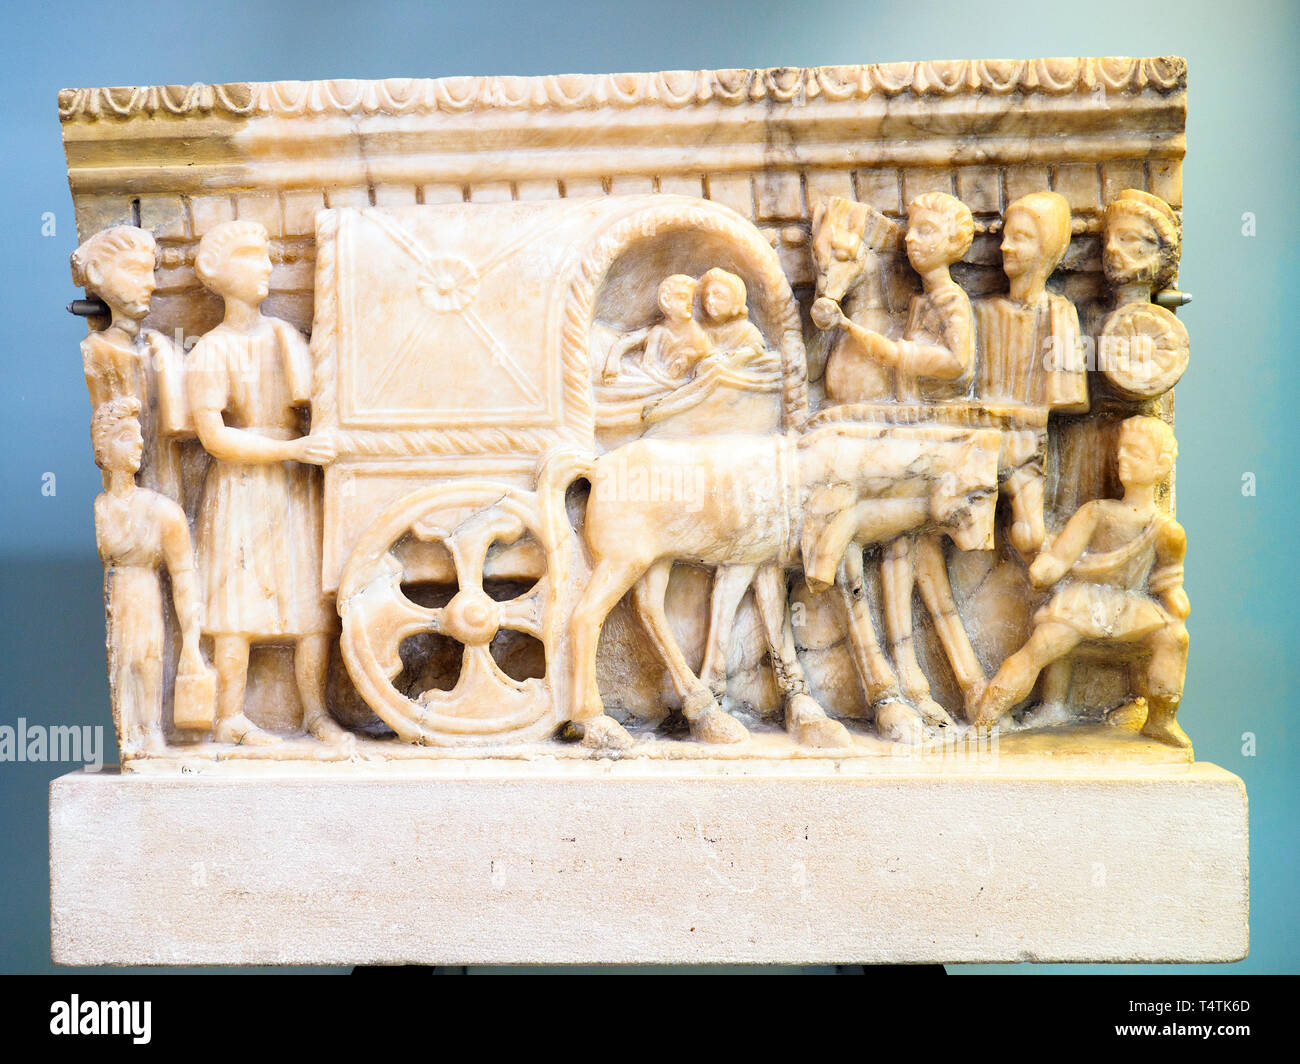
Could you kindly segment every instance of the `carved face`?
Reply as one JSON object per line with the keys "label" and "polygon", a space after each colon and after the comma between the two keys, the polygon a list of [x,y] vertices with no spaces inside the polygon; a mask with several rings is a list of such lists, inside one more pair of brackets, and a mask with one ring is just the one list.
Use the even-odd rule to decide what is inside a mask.
{"label": "carved face", "polygon": [[134,473],[139,471],[142,459],[143,441],[139,420],[135,417],[123,417],[98,440],[97,458],[103,469]]}
{"label": "carved face", "polygon": [[938,267],[948,265],[952,260],[950,249],[951,238],[949,220],[938,212],[922,209],[915,209],[909,213],[909,223],[905,240],[909,261],[918,273],[926,273]]}
{"label": "carved face", "polygon": [[1169,472],[1170,462],[1151,433],[1139,430],[1126,429],[1121,431],[1118,447],[1118,472],[1121,483],[1125,486],[1154,484],[1163,479]]}
{"label": "carved face", "polygon": [[224,296],[250,303],[259,303],[267,297],[272,267],[266,242],[255,238],[241,241],[229,249],[212,277],[211,286]]}
{"label": "carved face", "polygon": [[115,255],[91,278],[94,289],[111,307],[136,320],[143,319],[148,314],[151,298],[156,286],[154,253],[143,249],[132,249]]}
{"label": "carved face", "polygon": [[1103,261],[1105,275],[1111,283],[1120,284],[1150,282],[1154,279],[1160,264],[1160,241],[1155,229],[1148,221],[1134,214],[1116,213],[1109,218],[1106,228]]}
{"label": "carved face", "polygon": [[707,315],[715,321],[724,321],[738,316],[744,309],[743,303],[741,303],[736,292],[732,287],[717,279],[711,279],[705,283],[702,298],[702,305]]}
{"label": "carved face", "polygon": [[1006,213],[1001,249],[1005,274],[1012,279],[1032,273],[1044,267],[1048,257],[1036,219],[1028,210],[1012,209]]}
{"label": "carved face", "polygon": [[675,282],[666,280],[660,287],[658,294],[658,304],[665,317],[675,321],[684,321],[692,317],[695,291],[694,282],[685,281]]}

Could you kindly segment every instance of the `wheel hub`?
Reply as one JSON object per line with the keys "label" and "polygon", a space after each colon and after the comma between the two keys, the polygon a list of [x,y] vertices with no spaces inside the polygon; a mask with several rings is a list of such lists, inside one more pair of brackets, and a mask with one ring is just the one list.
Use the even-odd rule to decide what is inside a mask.
{"label": "wheel hub", "polygon": [[499,628],[499,611],[495,602],[480,589],[461,589],[448,604],[443,615],[443,626],[448,635],[467,645],[484,645],[491,642]]}

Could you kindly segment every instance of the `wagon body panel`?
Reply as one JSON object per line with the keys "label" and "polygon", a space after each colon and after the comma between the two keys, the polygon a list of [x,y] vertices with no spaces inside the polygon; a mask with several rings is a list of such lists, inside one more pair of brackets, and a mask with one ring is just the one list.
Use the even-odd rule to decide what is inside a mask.
{"label": "wagon body panel", "polygon": [[[531,489],[539,459],[556,444],[595,451],[597,413],[592,384],[591,333],[607,282],[620,291],[622,267],[637,248],[666,269],[705,248],[745,275],[753,290],[753,318],[782,356],[787,383],[782,401],[787,423],[796,424],[807,414],[806,370],[798,310],[776,253],[754,225],[719,203],[668,195],[634,195],[571,200],[324,210],[317,215],[316,298],[312,337],[314,368],[311,427],[334,435],[340,452],[325,474],[322,590],[334,593],[349,555],[376,514],[426,485],[461,477],[488,478]],[[506,570],[486,575],[529,575]],[[642,313],[654,313],[653,296]]]}

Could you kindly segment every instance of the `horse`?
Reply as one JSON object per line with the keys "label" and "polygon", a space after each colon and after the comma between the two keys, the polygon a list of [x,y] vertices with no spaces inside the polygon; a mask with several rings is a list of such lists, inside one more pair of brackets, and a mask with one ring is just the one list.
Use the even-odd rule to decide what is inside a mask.
{"label": "horse", "polygon": [[[785,570],[800,562],[809,588],[816,592],[842,582],[845,556],[919,528],[942,528],[962,550],[991,548],[999,446],[995,431],[958,432],[939,440],[933,432],[838,424],[800,435],[719,436],[690,439],[639,439],[598,457],[566,450],[547,455],[539,472],[539,495],[559,506],[571,482],[585,476],[591,487],[581,534],[594,564],[570,616],[572,685],[570,715],[590,746],[620,748],[631,744],[631,736],[605,712],[596,677],[596,652],[601,628],[610,610],[628,592],[678,693],[693,737],[704,742],[737,742],[749,732],[718,704],[719,678],[725,687],[725,656],[734,609],[752,581],[777,680],[786,700],[786,728],[797,741],[816,746],[848,746],[849,733],[812,699],[796,655],[786,609]],[[704,680],[692,673],[668,624],[663,599],[672,565],[678,561],[716,568]],[[628,492],[629,470],[639,470],[638,484],[677,485],[677,490]]]}

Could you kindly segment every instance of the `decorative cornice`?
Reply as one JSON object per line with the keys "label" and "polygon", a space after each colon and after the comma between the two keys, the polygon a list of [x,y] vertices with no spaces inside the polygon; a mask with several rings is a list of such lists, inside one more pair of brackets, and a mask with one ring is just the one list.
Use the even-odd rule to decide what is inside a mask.
{"label": "decorative cornice", "polygon": [[1148,89],[1164,94],[1186,89],[1186,61],[1178,57],[1134,58],[1130,57],[908,62],[855,66],[531,77],[454,77],[434,79],[295,81],[206,85],[70,89],[59,92],[59,116],[64,122],[156,116],[272,116],[456,114],[480,111],[572,111],[593,108],[631,108],[650,105],[675,109],[711,104],[731,106],[768,102],[796,105],[863,100],[876,95],[932,97],[985,94],[1000,97],[1015,93],[1060,96],[1098,92],[1138,93]]}

